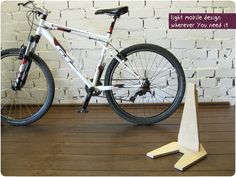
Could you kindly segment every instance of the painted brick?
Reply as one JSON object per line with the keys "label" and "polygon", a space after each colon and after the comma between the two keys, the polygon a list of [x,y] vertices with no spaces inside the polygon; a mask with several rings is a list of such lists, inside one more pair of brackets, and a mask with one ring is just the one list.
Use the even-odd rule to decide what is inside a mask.
{"label": "painted brick", "polygon": [[212,98],[212,101],[215,102],[224,102],[228,103],[232,106],[235,105],[235,98],[233,97],[221,96],[223,97],[216,97]]}
{"label": "painted brick", "polygon": [[144,1],[139,0],[141,1],[131,0],[120,0],[120,6],[127,6],[136,8],[137,7],[144,7],[145,3],[144,5]]}
{"label": "painted brick", "polygon": [[58,88],[69,88],[69,80],[68,79],[64,79],[60,78],[60,79],[55,78],[54,80],[55,82],[55,86]]}
{"label": "painted brick", "polygon": [[70,80],[70,88],[80,88],[82,85],[83,87],[83,85],[80,79],[78,78],[74,78]]}
{"label": "painted brick", "polygon": [[181,13],[205,13],[205,9],[203,8],[193,7],[195,8],[181,8]]}
{"label": "painted brick", "polygon": [[214,8],[212,7],[207,7],[206,9],[205,7],[205,12],[208,13],[214,13]]}
{"label": "painted brick", "polygon": [[16,37],[18,41],[27,41],[28,39],[28,37],[29,31],[20,31],[22,32],[18,32]]}
{"label": "painted brick", "polygon": [[55,90],[55,94],[54,99],[60,99],[64,97],[65,97],[65,93],[64,89],[60,89],[62,88],[58,89],[59,88],[56,89]]}
{"label": "painted brick", "polygon": [[[172,54],[176,55],[175,56],[178,60],[182,60],[183,58],[183,50],[181,49],[172,49],[168,50],[173,53]],[[185,52],[185,51],[184,50],[184,52]]]}
{"label": "painted brick", "polygon": [[215,8],[213,8],[213,13],[223,13],[223,10],[225,9],[217,7]]}
{"label": "painted brick", "polygon": [[96,103],[102,103],[105,104],[103,103],[107,104],[107,99],[99,97],[96,97]]}
{"label": "painted brick", "polygon": [[197,39],[205,38],[209,38],[207,39],[211,38],[209,39],[213,38],[213,30],[209,29],[204,29],[204,33],[202,30],[194,29],[190,31],[189,32],[188,37],[199,38]]}
{"label": "painted brick", "polygon": [[166,19],[150,18],[146,19],[144,21],[144,28],[157,28],[168,29],[168,20]]}
{"label": "painted brick", "polygon": [[183,60],[181,63],[182,67],[188,69],[189,68],[193,68],[193,62],[190,60]]}
{"label": "painted brick", "polygon": [[188,78],[186,79],[187,83],[194,83],[198,88],[200,84],[200,83],[199,79],[193,78]]}
{"label": "painted brick", "polygon": [[231,69],[233,67],[233,63],[231,59],[222,59],[218,61],[218,68],[226,68]]}
{"label": "painted brick", "polygon": [[60,20],[61,16],[61,14],[60,10],[54,10],[50,12],[47,18],[47,20],[50,20],[48,21],[53,20]]}
{"label": "painted brick", "polygon": [[71,43],[71,48],[74,49],[81,49],[84,48],[82,49],[87,48],[95,48],[95,42],[91,40],[82,39],[80,40],[73,40]]}
{"label": "painted brick", "polygon": [[216,67],[217,63],[218,62],[214,59],[196,59],[198,60],[194,60],[193,63],[195,68],[199,68],[210,67]]}
{"label": "painted brick", "polygon": [[5,28],[6,26],[6,29],[10,30],[14,30],[15,32],[28,31],[30,30],[30,28],[27,22],[25,21],[20,21],[22,22],[15,21],[17,22],[13,21],[15,22],[9,23],[4,25]]}
{"label": "painted brick", "polygon": [[74,88],[70,88],[66,90],[66,97],[69,98],[75,98],[79,97],[79,90]]}
{"label": "painted brick", "polygon": [[21,47],[22,42],[18,42],[6,41],[2,42],[4,41],[1,42],[1,47],[2,49],[13,48],[19,48],[20,45]]}
{"label": "painted brick", "polygon": [[93,1],[92,0],[88,0],[84,1],[86,0],[81,1],[69,0],[69,8],[73,8],[71,9],[76,8],[86,8],[93,7]]}
{"label": "painted brick", "polygon": [[223,78],[219,80],[219,86],[221,87],[232,88],[233,86],[233,79],[227,78]]}
{"label": "painted brick", "polygon": [[216,7],[234,7],[235,5],[233,1],[229,0],[213,0],[213,6]]}
{"label": "painted brick", "polygon": [[44,7],[50,11],[55,10],[61,10],[69,8],[68,7],[67,1],[58,1],[57,0],[56,5],[54,1],[44,1]]}
{"label": "painted brick", "polygon": [[71,20],[77,20],[85,18],[85,12],[84,10],[76,9],[74,10],[69,9],[61,11],[61,18]]}
{"label": "painted brick", "polygon": [[169,13],[178,13],[181,11],[179,9],[171,8],[161,8],[160,10],[160,7],[158,7],[154,9],[155,13],[155,17],[167,19],[169,18]]}
{"label": "painted brick", "polygon": [[140,43],[144,43],[145,42],[144,39],[140,38],[135,38],[133,39],[128,39],[124,41],[121,42],[121,47],[124,48],[128,47],[132,45]]}
{"label": "painted brick", "polygon": [[94,0],[94,7],[97,8],[113,8],[118,6],[118,0],[109,1],[99,0]]}
{"label": "painted brick", "polygon": [[18,21],[22,21],[23,20],[27,21],[26,14],[27,13],[23,12],[19,11],[21,12],[16,12],[12,13],[12,20]]}
{"label": "painted brick", "polygon": [[69,76],[69,71],[66,69],[60,69],[58,70],[53,70],[51,71],[54,78],[60,78],[67,79]]}
{"label": "painted brick", "polygon": [[171,47],[175,49],[175,48],[178,49],[193,49],[195,45],[195,40],[191,39],[184,39],[186,40],[178,39],[173,39],[171,42]]}
{"label": "painted brick", "polygon": [[216,69],[216,72],[215,77],[224,78],[225,77],[234,78],[235,76],[235,69],[227,69],[221,68],[223,69]]}
{"label": "painted brick", "polygon": [[12,18],[11,14],[9,13],[1,12],[1,23],[5,23],[3,24],[11,22]]}
{"label": "painted brick", "polygon": [[234,40],[232,39],[230,40],[223,40],[222,43],[222,47],[225,48],[235,48],[235,38]]}
{"label": "painted brick", "polygon": [[47,90],[45,89],[46,90],[38,89],[32,89],[30,93],[30,94],[33,98],[33,101],[31,98],[30,101],[32,101],[31,104],[36,98],[37,102],[38,103],[43,103],[44,99],[45,98],[47,94]]}
{"label": "painted brick", "polygon": [[224,50],[220,50],[219,53],[219,58],[232,59],[236,58],[235,57],[235,50],[229,49],[222,49]]}
{"label": "painted brick", "polygon": [[171,29],[167,30],[168,39],[169,38],[179,38],[183,39],[184,37],[184,39],[189,38],[189,34],[190,30],[184,30],[174,29]]}
{"label": "painted brick", "polygon": [[182,1],[177,0],[173,0],[171,6],[172,7],[177,7],[181,8],[188,7],[197,7],[197,0]]}
{"label": "painted brick", "polygon": [[234,39],[235,37],[235,30],[227,29],[229,30],[218,30],[214,31],[214,38],[219,39]]}
{"label": "painted brick", "polygon": [[40,51],[39,56],[45,60],[58,60],[62,57],[61,56],[59,53],[56,52],[58,51]]}
{"label": "painted brick", "polygon": [[60,104],[66,104],[64,105],[69,104],[75,104],[82,103],[82,100],[78,99],[80,100],[74,99],[76,100],[72,99],[60,99]]}
{"label": "painted brick", "polygon": [[206,58],[207,57],[207,53],[205,49],[193,49],[191,50],[187,50],[184,52],[183,53],[183,57],[186,58],[190,58],[194,59],[199,58]]}
{"label": "painted brick", "polygon": [[47,60],[46,62],[49,68],[52,69],[59,69],[59,61],[55,60]]}
{"label": "painted brick", "polygon": [[198,97],[198,102],[205,103],[211,103],[212,101],[212,97],[208,96],[202,96]]}
{"label": "painted brick", "polygon": [[216,49],[207,51],[207,58],[212,59],[214,58],[215,59],[219,57],[219,50],[214,50]]}
{"label": "painted brick", "polygon": [[[91,20],[85,20],[87,19],[81,20],[79,20],[67,21],[67,26],[83,30],[92,32],[96,32],[96,30],[101,30],[106,31],[108,28],[110,24],[110,23],[111,22],[106,19],[102,19],[98,20],[99,19],[95,18]],[[64,34],[68,35],[70,34],[66,33]]]}
{"label": "painted brick", "polygon": [[219,96],[226,96],[226,92],[227,92],[226,88],[221,88],[217,87],[215,88],[208,88],[204,89],[204,95],[215,97],[216,95],[216,97]]}
{"label": "painted brick", "polygon": [[201,87],[207,88],[208,87],[209,88],[210,86],[210,88],[218,86],[217,85],[217,80],[214,78],[206,78],[208,79],[202,78],[204,79],[200,79]]}
{"label": "painted brick", "polygon": [[141,19],[121,19],[116,23],[116,27],[117,29],[128,30],[141,30],[143,27],[143,20]]}
{"label": "painted brick", "polygon": [[14,31],[1,30],[1,40],[4,41],[8,42],[7,41],[9,42],[12,41],[16,41],[16,39],[17,33],[13,32]]}
{"label": "painted brick", "polygon": [[133,38],[142,36],[143,38],[144,34],[143,31],[134,31],[130,32],[126,30],[120,30],[115,28],[113,31],[113,33],[112,37],[113,41],[111,42],[115,42],[114,45],[117,41],[117,39],[121,39],[125,40],[129,37],[133,37]]}
{"label": "painted brick", "polygon": [[153,8],[149,8],[145,7],[145,8],[132,9],[129,11],[130,17],[146,18],[152,18],[154,15],[154,10]]}
{"label": "painted brick", "polygon": [[171,4],[171,0],[157,0],[159,1],[151,0],[146,0],[146,5],[147,7],[162,8],[170,8]]}
{"label": "painted brick", "polygon": [[197,5],[199,7],[212,7],[213,3],[213,0],[198,0]]}
{"label": "painted brick", "polygon": [[213,49],[217,48],[221,48],[221,40],[214,40],[208,39],[210,40],[206,39],[200,39],[202,40],[197,40],[197,48],[209,48]]}
{"label": "painted brick", "polygon": [[235,87],[232,88],[227,91],[227,93],[228,95],[234,97],[235,97]]}
{"label": "painted brick", "polygon": [[162,47],[169,49],[170,49],[170,40],[166,39],[157,39],[153,38],[155,39],[151,38],[149,38],[145,40],[147,41],[145,42],[155,44]]}
{"label": "painted brick", "polygon": [[194,70],[196,69],[184,69],[184,71],[186,78],[190,78],[194,77],[196,71]]}
{"label": "painted brick", "polygon": [[3,1],[1,4],[1,11],[4,12],[14,12],[19,10],[19,6],[16,4],[19,2],[13,1]]}
{"label": "painted brick", "polygon": [[166,30],[162,29],[155,29],[147,28],[149,29],[144,29],[144,35],[146,39],[151,39],[149,38],[154,39],[166,38],[167,34],[166,35]]}
{"label": "painted brick", "polygon": [[215,73],[215,69],[213,68],[197,68],[197,77],[214,77]]}
{"label": "painted brick", "polygon": [[228,8],[224,8],[224,13],[235,13],[235,8],[230,7]]}

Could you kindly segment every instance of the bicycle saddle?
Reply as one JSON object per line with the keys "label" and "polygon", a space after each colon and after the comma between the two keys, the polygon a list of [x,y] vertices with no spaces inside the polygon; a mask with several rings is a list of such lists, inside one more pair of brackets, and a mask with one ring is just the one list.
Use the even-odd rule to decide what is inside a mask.
{"label": "bicycle saddle", "polygon": [[101,9],[96,11],[95,14],[96,15],[101,14],[105,14],[119,18],[120,16],[127,13],[128,11],[128,6],[125,6],[116,8],[108,9]]}

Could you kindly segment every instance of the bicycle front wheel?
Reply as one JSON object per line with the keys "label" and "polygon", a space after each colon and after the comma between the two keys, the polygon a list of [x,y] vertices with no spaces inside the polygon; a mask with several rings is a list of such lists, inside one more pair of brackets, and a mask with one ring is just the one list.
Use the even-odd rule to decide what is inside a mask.
{"label": "bicycle front wheel", "polygon": [[18,59],[19,49],[9,49],[1,51],[1,120],[12,125],[27,125],[39,119],[47,112],[49,108],[52,103],[54,96],[54,81],[51,73],[44,61],[41,58],[34,54],[30,54],[30,58],[32,61],[28,76],[24,86],[17,90],[12,88],[12,86],[16,80],[17,75],[22,61]]}
{"label": "bicycle front wheel", "polygon": [[[185,76],[182,68],[176,57],[167,50],[158,46],[150,44],[138,44],[125,49],[119,53],[123,58],[123,62],[134,72],[141,77],[142,83],[140,83],[140,79],[135,77],[125,66],[125,65],[119,62],[115,59],[112,60],[108,67],[105,77],[105,85],[119,87],[117,88],[106,92],[106,96],[109,103],[115,112],[124,119],[132,123],[145,125],[146,124],[151,124],[159,122],[169,117],[178,107],[180,105],[184,95],[185,89]],[[141,84],[141,87],[136,86]]]}

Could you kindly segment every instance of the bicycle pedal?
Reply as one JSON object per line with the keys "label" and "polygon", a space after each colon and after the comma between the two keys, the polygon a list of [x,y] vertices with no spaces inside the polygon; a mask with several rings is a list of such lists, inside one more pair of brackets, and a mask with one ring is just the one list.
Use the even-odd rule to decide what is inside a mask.
{"label": "bicycle pedal", "polygon": [[88,113],[88,110],[87,109],[83,109],[83,108],[77,111],[80,113]]}

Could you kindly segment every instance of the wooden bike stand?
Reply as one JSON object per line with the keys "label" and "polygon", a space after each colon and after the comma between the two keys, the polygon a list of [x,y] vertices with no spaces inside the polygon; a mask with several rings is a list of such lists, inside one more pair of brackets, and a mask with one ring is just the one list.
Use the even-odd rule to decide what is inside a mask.
{"label": "wooden bike stand", "polygon": [[195,84],[191,83],[187,83],[187,93],[181,122],[178,137],[178,141],[176,142],[172,142],[157,149],[147,153],[146,155],[151,158],[161,157],[162,156],[179,152],[184,154],[183,155],[177,162],[174,167],[179,170],[183,171],[184,170],[188,167],[192,165],[203,158],[206,157],[207,153],[202,144],[199,144],[199,134],[197,116],[198,108],[197,93]]}

